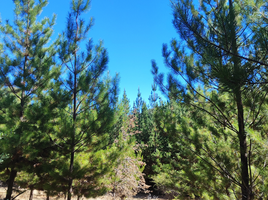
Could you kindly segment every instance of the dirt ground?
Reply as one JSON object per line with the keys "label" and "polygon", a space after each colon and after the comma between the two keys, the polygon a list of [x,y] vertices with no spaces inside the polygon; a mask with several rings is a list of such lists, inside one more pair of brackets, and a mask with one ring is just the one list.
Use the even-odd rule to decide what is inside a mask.
{"label": "dirt ground", "polygon": [[[167,200],[167,198],[162,198],[152,195],[145,194],[143,195],[138,195],[132,198],[127,198],[127,200],[137,200],[150,199]],[[46,200],[46,196],[44,192],[40,191],[34,190],[33,195],[33,200]],[[107,195],[96,198],[85,198],[83,197],[79,199],[81,200],[113,200],[113,198],[111,196]],[[26,192],[17,197],[15,200],[28,200],[30,195],[30,191],[26,191]],[[5,196],[6,192],[6,188],[2,187],[0,187],[0,200],[3,200]],[[50,197],[50,200],[66,200],[62,197]],[[77,198],[78,197],[73,197],[73,200],[76,200]],[[13,196],[17,195],[14,192]],[[120,198],[116,199],[118,200]]]}

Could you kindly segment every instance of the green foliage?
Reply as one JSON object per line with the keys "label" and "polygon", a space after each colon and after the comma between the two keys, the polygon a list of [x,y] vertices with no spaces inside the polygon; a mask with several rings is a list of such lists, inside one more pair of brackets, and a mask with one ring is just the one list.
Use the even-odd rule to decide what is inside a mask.
{"label": "green foliage", "polygon": [[[263,1],[256,1],[253,8],[250,1],[233,1],[201,1],[198,6],[191,1],[183,1],[173,2],[174,18],[173,23],[180,36],[181,40],[172,39],[170,51],[167,46],[163,44],[163,55],[165,59],[165,64],[173,71],[168,77],[168,84],[164,85],[163,74],[159,74],[157,64],[153,62],[153,72],[155,80],[160,87],[168,96],[170,100],[181,104],[187,111],[184,115],[188,118],[175,114],[175,122],[170,119],[167,123],[175,130],[172,135],[181,134],[173,139],[179,143],[178,147],[173,143],[172,147],[177,149],[178,159],[172,166],[178,165],[177,171],[169,170],[173,173],[186,173],[187,196],[193,194],[199,196],[205,195],[216,198],[226,198],[218,195],[235,196],[242,199],[265,198],[264,191],[259,191],[265,183],[265,178],[259,176],[257,171],[261,171],[268,166],[264,162],[266,149],[264,144],[257,143],[268,139],[262,134],[262,130],[266,130],[266,83],[267,53],[267,48],[261,41],[266,41],[265,35],[258,35],[264,29],[259,19],[267,16],[266,12],[267,2]],[[181,158],[189,158],[188,164],[183,166]],[[165,177],[170,173],[163,167]],[[167,125],[163,123],[164,131],[168,130]],[[187,189],[190,185],[190,190],[199,189],[195,192]],[[252,147],[257,153],[253,155]],[[186,152],[183,148],[187,149],[190,153]]]}
{"label": "green foliage", "polygon": [[[110,162],[114,162],[118,155],[108,143],[108,134],[114,125],[114,110],[116,109],[118,77],[111,78],[108,74],[106,78],[104,73],[107,68],[108,59],[106,50],[102,46],[102,42],[94,47],[90,39],[87,44],[85,52],[80,52],[82,42],[87,38],[87,34],[93,23],[93,19],[87,25],[84,20],[80,18],[82,13],[89,9],[89,1],[72,1],[72,9],[69,15],[66,30],[53,44],[49,45],[49,41],[53,32],[52,28],[55,22],[55,15],[52,20],[45,18],[39,22],[35,21],[49,1],[43,0],[37,2],[33,0],[15,0],[15,19],[13,27],[8,21],[0,27],[3,35],[3,48],[1,44],[1,70],[0,79],[1,93],[0,98],[1,106],[0,129],[1,133],[0,144],[1,180],[8,180],[9,184],[6,198],[10,200],[14,181],[22,187],[28,187],[32,189],[46,190],[51,196],[63,192],[68,192],[68,199],[74,194],[87,197],[99,195],[108,192],[102,177],[110,171]],[[60,61],[61,66],[56,65],[56,61]],[[57,53],[60,60],[55,60]]]}
{"label": "green foliage", "polygon": [[[108,144],[108,134],[112,129],[114,121],[114,111],[117,100],[117,92],[118,78],[104,77],[104,73],[107,68],[108,58],[106,49],[102,47],[102,42],[93,47],[92,40],[87,40],[85,53],[81,50],[81,46],[86,39],[93,22],[92,18],[88,24],[82,19],[82,14],[88,10],[90,1],[73,1],[70,12],[68,16],[66,29],[60,39],[59,58],[62,64],[63,71],[67,71],[67,74],[63,73],[61,77],[63,92],[67,96],[65,108],[60,110],[59,126],[56,138],[59,138],[59,145],[62,146],[61,154],[65,156],[69,163],[69,169],[67,174],[61,174],[69,179],[65,184],[67,184],[68,200],[71,199],[72,193],[87,196],[95,196],[101,193],[97,191],[107,191],[101,187],[95,178],[105,174],[106,168],[102,169],[102,165],[87,165],[83,167],[85,161],[81,161],[79,154],[87,152],[89,154],[94,153],[94,157],[90,158],[93,163],[95,159],[102,163],[102,159],[98,153],[100,151],[104,154],[106,154],[104,150]],[[87,182],[89,184],[81,184]]]}
{"label": "green foliage", "polygon": [[[3,39],[0,45],[0,174],[1,180],[9,182],[6,199],[11,199],[14,181],[22,187],[33,189],[44,190],[50,195],[68,193],[68,200],[74,195],[89,197],[95,197],[111,191],[114,196],[122,198],[129,197],[141,191],[147,191],[143,171],[147,179],[152,177],[158,188],[174,197],[185,198],[218,199],[247,199],[267,198],[268,183],[267,178],[267,97],[267,1],[201,1],[198,6],[191,1],[185,0],[172,3],[174,14],[174,25],[182,40],[172,40],[170,51],[167,45],[163,45],[163,54],[166,64],[172,71],[165,86],[163,74],[159,74],[157,66],[153,61],[154,82],[149,107],[142,98],[139,89],[137,98],[131,111],[125,91],[121,102],[117,100],[118,77],[111,78],[109,74],[105,75],[108,63],[107,51],[101,42],[94,46],[92,40],[87,38],[89,31],[93,24],[93,18],[87,24],[82,15],[89,10],[90,0],[72,0],[65,31],[53,44],[49,43],[55,22],[55,15],[51,20],[47,18],[37,21],[38,16],[47,4],[48,0],[15,0],[15,24],[1,22],[0,29]],[[166,103],[159,101],[156,92],[157,84],[170,100]]]}
{"label": "green foliage", "polygon": [[138,89],[138,93],[137,97],[136,102],[134,105],[132,113],[133,113],[135,126],[133,128],[134,134],[135,132],[134,136],[142,152],[143,161],[146,163],[145,169],[144,173],[145,173],[147,177],[151,174],[152,174],[152,168],[151,168],[153,161],[152,153],[155,151],[156,145],[156,141],[155,134],[153,128],[153,114],[151,109],[148,109],[146,104],[142,99],[140,91]]}
{"label": "green foliage", "polygon": [[[201,127],[200,124],[196,124],[191,118],[191,114],[185,109],[184,109],[173,102],[162,108],[162,116],[164,116],[164,120],[160,118],[156,119],[161,121],[155,124],[160,124],[156,128],[161,130],[163,134],[167,137],[167,148],[157,152],[157,165],[154,166],[154,169],[157,174],[152,177],[161,190],[165,191],[171,195],[185,198],[188,197],[204,197],[204,195],[208,193],[210,197],[219,198],[223,198],[223,194],[227,195],[226,192],[230,186],[227,178],[223,184],[220,180],[221,175],[219,171],[214,169],[218,166],[213,163],[213,160],[207,159],[208,155],[207,151],[216,152],[218,156],[224,156],[227,150],[226,140],[220,148],[218,141],[216,144],[214,138],[211,132]],[[227,165],[231,165],[230,160],[226,160]],[[222,157],[217,159],[221,161]],[[223,187],[224,183],[227,188]],[[219,148],[223,153],[219,152]],[[201,182],[207,184],[200,184]]]}
{"label": "green foliage", "polygon": [[15,20],[12,26],[7,19],[6,24],[1,24],[1,32],[3,36],[3,51],[0,58],[1,66],[0,80],[1,90],[1,95],[0,99],[1,103],[1,130],[0,151],[3,156],[1,166],[1,170],[9,171],[9,184],[6,198],[11,199],[13,182],[18,172],[27,172],[31,175],[34,171],[35,166],[48,156],[46,152],[52,147],[48,135],[50,131],[49,126],[45,125],[53,120],[55,113],[55,103],[51,99],[49,91],[54,84],[53,81],[58,78],[60,70],[55,64],[54,57],[56,53],[55,44],[49,45],[50,38],[53,32],[52,28],[55,22],[55,15],[51,20],[46,18],[38,22],[37,17],[41,12],[47,1],[40,1],[36,4],[34,0],[25,1],[15,0]]}

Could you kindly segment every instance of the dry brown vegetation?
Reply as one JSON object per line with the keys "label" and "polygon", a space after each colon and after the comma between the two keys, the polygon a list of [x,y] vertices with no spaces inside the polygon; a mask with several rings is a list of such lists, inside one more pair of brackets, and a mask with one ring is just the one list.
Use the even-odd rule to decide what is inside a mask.
{"label": "dry brown vegetation", "polygon": [[[149,199],[166,200],[168,199],[163,197],[159,198],[157,197],[152,195],[146,194],[140,194],[136,196],[131,198],[127,198],[125,199],[132,200],[136,200]],[[42,191],[33,190],[33,199],[36,200],[46,200],[46,194]],[[107,195],[95,198],[89,198],[81,197],[80,200],[112,200],[115,198],[110,195],[107,194]],[[17,197],[15,200],[29,200],[30,192],[30,190],[27,190],[27,191]],[[6,194],[6,188],[2,187],[0,187],[0,200],[3,200]],[[60,196],[58,197],[50,197],[50,200],[65,200],[64,196]],[[14,191],[14,196],[15,196],[19,193],[15,192]],[[78,197],[73,197],[74,200],[78,199],[76,198]],[[121,198],[116,198],[116,200],[117,200]],[[21,191],[23,191],[22,189]]]}

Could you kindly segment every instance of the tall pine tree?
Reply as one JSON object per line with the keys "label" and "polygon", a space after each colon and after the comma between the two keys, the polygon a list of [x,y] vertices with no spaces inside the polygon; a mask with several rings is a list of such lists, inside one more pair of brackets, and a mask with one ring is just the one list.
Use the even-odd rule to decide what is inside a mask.
{"label": "tall pine tree", "polygon": [[[201,1],[198,8],[192,1],[183,1],[172,2],[174,13],[174,19],[173,23],[180,36],[182,41],[173,40],[171,44],[173,50],[169,51],[167,45],[163,45],[163,54],[166,64],[173,72],[169,76],[167,87],[163,82],[163,75],[158,74],[158,68],[153,61],[153,72],[158,83],[161,87],[163,91],[169,91],[169,96],[194,108],[201,110],[224,128],[227,128],[235,133],[239,148],[240,162],[239,166],[240,170],[239,182],[235,183],[241,188],[241,199],[246,200],[254,198],[254,179],[251,173],[252,161],[254,158],[250,152],[250,139],[256,134],[262,136],[255,128],[262,125],[265,118],[265,114],[260,112],[265,103],[267,86],[266,87],[267,51],[267,45],[264,45],[263,41],[267,41],[267,36],[264,32],[263,23],[257,18],[267,16],[267,1],[239,1],[235,0],[223,1]],[[225,102],[218,98],[223,95],[227,95],[229,104],[234,106],[224,106]],[[219,168],[225,169],[229,168],[223,162],[217,160]],[[197,88],[198,84],[206,90],[212,92],[210,95]],[[182,78],[177,79],[177,75]],[[253,93],[253,97],[248,95]],[[229,113],[233,113],[232,118]]]}
{"label": "tall pine tree", "polygon": [[[108,59],[107,52],[102,46],[102,41],[99,45],[93,46],[91,39],[87,39],[88,32],[93,24],[93,19],[88,24],[80,16],[88,10],[90,5],[90,0],[72,0],[71,5],[71,10],[67,19],[67,26],[60,43],[60,48],[59,57],[62,63],[62,68],[68,72],[62,76],[62,85],[69,96],[68,106],[62,112],[62,126],[59,137],[63,138],[64,146],[68,153],[69,157],[68,190],[68,195],[67,199],[70,200],[73,192],[73,188],[74,180],[79,179],[83,173],[79,165],[79,161],[75,155],[80,152],[84,152],[89,151],[93,152],[100,148],[96,145],[107,140],[103,137],[111,130],[113,119],[113,110],[115,107],[117,99],[117,76],[113,80],[108,76],[105,80],[104,73],[107,68]],[[88,171],[93,175],[92,169],[84,169],[84,177]],[[86,39],[86,47],[84,53],[81,46]]]}
{"label": "tall pine tree", "polygon": [[52,78],[56,79],[59,74],[59,69],[54,67],[54,57],[56,53],[55,44],[50,45],[49,41],[53,32],[52,28],[55,22],[55,15],[52,20],[45,18],[38,23],[37,18],[40,14],[42,10],[47,4],[47,0],[41,0],[37,2],[33,0],[14,0],[15,6],[15,20],[13,25],[7,20],[5,24],[1,25],[1,33],[3,36],[3,48],[4,52],[1,54],[0,65],[1,97],[1,134],[0,147],[1,151],[5,156],[1,163],[1,170],[5,169],[8,174],[8,188],[5,200],[10,200],[12,195],[12,190],[15,178],[20,171],[32,171],[28,169],[33,167],[40,161],[39,159],[44,151],[50,144],[49,137],[47,137],[46,130],[42,130],[45,126],[41,125],[49,121],[53,118],[53,109],[51,108],[50,112],[46,112],[46,106],[50,106],[50,102],[47,99],[47,95],[52,83]]}

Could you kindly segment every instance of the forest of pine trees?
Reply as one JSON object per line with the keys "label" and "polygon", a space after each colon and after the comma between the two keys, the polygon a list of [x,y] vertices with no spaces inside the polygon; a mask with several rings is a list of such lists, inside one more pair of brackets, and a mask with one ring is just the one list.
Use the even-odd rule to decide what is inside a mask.
{"label": "forest of pine trees", "polygon": [[[94,44],[90,38],[90,30],[93,23],[82,18],[82,14],[89,10],[90,0],[72,0],[65,30],[51,43],[51,38],[57,17],[38,19],[49,0],[15,0],[14,22],[1,22],[0,27],[0,168],[0,180],[6,188],[6,200],[11,200],[15,198],[14,190],[19,187],[21,191],[26,189],[31,191],[29,199],[34,199],[33,190],[45,191],[47,198],[61,194],[68,200],[83,197],[96,197],[108,193],[122,199],[142,193],[154,192],[168,195],[172,199],[223,199],[260,200],[268,198],[268,80],[268,4],[266,0],[203,0],[197,4],[190,0],[171,1],[174,27],[178,33],[177,39],[172,39],[170,45],[164,44],[162,50],[165,65],[169,70],[169,74],[163,74],[155,61],[152,61],[152,74],[154,78],[151,95],[145,99],[138,88],[136,102],[130,102],[125,91],[122,97],[118,96],[119,90],[119,75],[112,76],[107,72],[108,62],[108,54],[102,43]],[[165,95],[166,99],[161,99],[160,93]]]}

